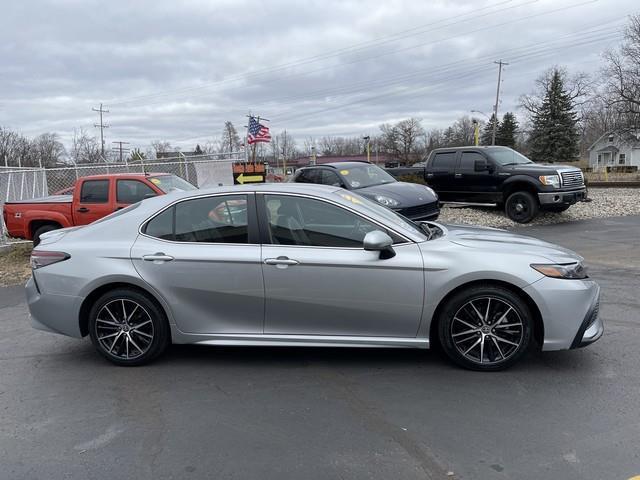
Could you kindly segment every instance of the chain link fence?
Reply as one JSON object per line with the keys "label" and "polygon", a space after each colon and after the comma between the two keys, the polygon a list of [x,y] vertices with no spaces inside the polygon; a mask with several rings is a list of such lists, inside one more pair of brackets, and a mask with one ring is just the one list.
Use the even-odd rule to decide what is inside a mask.
{"label": "chain link fence", "polygon": [[[139,161],[120,164],[103,163],[99,164],[88,164],[49,168],[5,168],[0,170],[0,213],[6,202],[42,197],[55,194],[69,194],[77,179],[88,176],[123,173],[169,173],[180,177],[200,188],[233,184],[233,165],[244,161],[244,156],[240,153],[188,156],[181,156],[143,162]],[[4,218],[0,215],[0,244],[8,241]]]}

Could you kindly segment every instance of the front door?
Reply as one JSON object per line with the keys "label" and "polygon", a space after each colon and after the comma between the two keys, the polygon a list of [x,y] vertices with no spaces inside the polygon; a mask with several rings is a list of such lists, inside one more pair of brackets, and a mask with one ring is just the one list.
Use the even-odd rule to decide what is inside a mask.
{"label": "front door", "polygon": [[[500,201],[501,195],[498,191],[498,186],[500,179],[492,160],[480,153],[475,151],[462,151],[455,173],[456,189],[459,193],[459,198],[463,201],[474,203],[491,203]],[[480,162],[486,165],[488,169],[480,171],[475,171],[475,166],[476,162]]]}
{"label": "front door", "polygon": [[262,333],[264,316],[264,290],[261,267],[260,246],[257,241],[257,230],[254,199],[252,195],[217,195],[185,200],[167,209],[148,222],[132,248],[131,255],[134,265],[141,277],[162,295],[172,310],[177,326],[181,332],[199,334],[251,334]]}
{"label": "front door", "polygon": [[265,287],[265,334],[415,337],[420,323],[424,289],[424,280],[422,259],[418,246],[412,242],[400,241],[395,247],[396,257],[381,260],[379,252],[366,251],[361,247],[366,232],[385,229],[345,208],[323,200],[291,195],[264,195],[264,201],[259,202],[265,232],[262,256]]}

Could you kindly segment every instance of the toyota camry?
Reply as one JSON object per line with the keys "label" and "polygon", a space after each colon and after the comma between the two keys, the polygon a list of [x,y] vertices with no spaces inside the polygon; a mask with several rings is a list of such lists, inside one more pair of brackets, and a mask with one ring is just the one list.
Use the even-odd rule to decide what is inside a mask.
{"label": "toyota camry", "polygon": [[451,360],[464,367],[477,370],[499,370],[516,363],[529,349],[556,350],[578,348],[596,341],[604,331],[598,314],[599,287],[587,274],[582,258],[571,250],[501,230],[412,221],[383,206],[352,191],[330,186],[291,183],[230,187],[175,193],[142,201],[91,224],[45,233],[31,257],[33,274],[26,287],[32,325],[39,329],[79,338],[88,336],[99,353],[117,365],[141,365],[159,356],[169,344],[428,348],[437,344]]}

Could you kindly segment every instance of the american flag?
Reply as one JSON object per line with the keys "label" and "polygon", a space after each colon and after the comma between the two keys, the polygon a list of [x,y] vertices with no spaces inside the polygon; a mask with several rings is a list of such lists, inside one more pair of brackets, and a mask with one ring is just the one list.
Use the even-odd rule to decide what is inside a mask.
{"label": "american flag", "polygon": [[252,145],[251,144],[259,142],[270,142],[271,138],[269,128],[259,123],[254,117],[250,117],[249,121],[248,134],[248,144]]}

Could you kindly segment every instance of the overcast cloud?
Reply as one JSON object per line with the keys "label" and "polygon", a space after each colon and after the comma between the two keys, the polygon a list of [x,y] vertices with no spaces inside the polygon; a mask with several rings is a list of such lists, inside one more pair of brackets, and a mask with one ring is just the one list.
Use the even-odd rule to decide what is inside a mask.
{"label": "overcast cloud", "polygon": [[225,119],[241,127],[249,110],[270,119],[270,127],[277,132],[285,128],[298,138],[331,134],[350,135],[375,134],[380,123],[414,116],[422,118],[425,128],[443,127],[473,109],[490,112],[495,97],[497,66],[491,62],[500,58],[510,63],[503,75],[501,112],[516,109],[518,96],[531,90],[536,76],[553,65],[564,65],[571,71],[597,72],[601,65],[600,53],[618,43],[627,15],[639,12],[637,0],[522,0],[456,1],[384,0],[368,1],[330,0],[242,2],[238,0],[128,1],[55,0],[3,2],[0,18],[0,124],[30,136],[45,132],[58,132],[66,142],[77,127],[93,131],[97,116],[91,109],[103,101],[108,109],[106,141],[120,140],[144,147],[156,139],[165,139],[186,149],[219,135]]}

